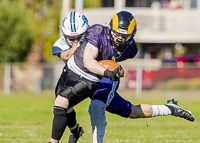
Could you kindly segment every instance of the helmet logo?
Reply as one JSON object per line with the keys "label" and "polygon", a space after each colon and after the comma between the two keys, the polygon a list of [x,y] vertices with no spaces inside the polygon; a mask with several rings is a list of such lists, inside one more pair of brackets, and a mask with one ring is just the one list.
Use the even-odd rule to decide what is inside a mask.
{"label": "helmet logo", "polygon": [[65,28],[64,24],[66,19],[66,17],[63,19],[62,26]]}
{"label": "helmet logo", "polygon": [[82,18],[84,22],[82,26],[84,26],[85,22],[88,26],[88,21],[86,17],[83,15],[82,14]]}
{"label": "helmet logo", "polygon": [[127,31],[119,28],[117,31],[118,32],[123,34],[127,34]]}
{"label": "helmet logo", "polygon": [[69,34],[73,35],[77,35],[79,33],[76,32],[74,32]]}

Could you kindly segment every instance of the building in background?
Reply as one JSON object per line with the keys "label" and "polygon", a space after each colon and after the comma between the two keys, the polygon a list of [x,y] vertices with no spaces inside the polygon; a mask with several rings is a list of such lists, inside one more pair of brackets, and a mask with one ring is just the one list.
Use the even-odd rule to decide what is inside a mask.
{"label": "building in background", "polygon": [[[198,28],[200,24],[200,0],[137,0],[101,0],[101,6],[98,8],[84,8],[80,10],[86,15],[89,20],[90,25],[98,23],[108,26],[109,21],[114,14],[122,10],[126,10],[131,12],[136,18],[138,25],[138,31],[135,38],[140,48],[140,52],[137,56],[141,58],[161,59],[166,58],[167,54],[171,53],[171,57],[178,56],[182,56],[187,53],[188,54],[200,55],[200,28]],[[61,20],[65,14],[74,9],[70,9],[70,1],[63,0],[63,5],[62,9]],[[182,46],[177,49],[176,47],[177,43]],[[180,49],[184,47],[186,49]],[[77,0],[75,1],[81,1]]]}

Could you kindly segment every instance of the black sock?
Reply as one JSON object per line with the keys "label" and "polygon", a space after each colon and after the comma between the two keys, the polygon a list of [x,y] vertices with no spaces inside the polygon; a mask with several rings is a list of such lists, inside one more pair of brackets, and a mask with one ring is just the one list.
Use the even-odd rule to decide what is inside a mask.
{"label": "black sock", "polygon": [[67,113],[67,117],[68,121],[67,124],[69,128],[73,128],[76,124],[77,123],[76,118],[76,114],[75,110],[71,111],[73,112]]}
{"label": "black sock", "polygon": [[[69,128],[73,128],[77,123],[76,118],[76,113],[74,109],[73,111],[67,114],[68,123],[67,123]],[[78,127],[74,128],[76,129],[70,130],[72,134],[77,134],[78,133],[79,125],[76,126]]]}
{"label": "black sock", "polygon": [[73,134],[77,134],[78,133],[79,125],[77,125],[77,127],[75,129],[71,130],[72,135]]}

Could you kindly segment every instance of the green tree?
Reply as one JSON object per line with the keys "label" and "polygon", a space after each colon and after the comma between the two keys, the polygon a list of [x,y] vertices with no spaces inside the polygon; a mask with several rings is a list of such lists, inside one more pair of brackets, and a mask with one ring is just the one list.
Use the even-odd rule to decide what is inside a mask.
{"label": "green tree", "polygon": [[53,57],[52,54],[52,47],[54,43],[59,37],[59,32],[60,16],[60,12],[61,8],[62,0],[36,0],[35,1],[31,0],[16,0],[21,3],[19,4],[24,7],[24,12],[26,12],[28,16],[31,26],[34,30],[35,36],[36,34],[34,45],[39,45],[41,50],[43,53],[43,57],[45,61],[49,61]]}
{"label": "green tree", "polygon": [[[55,41],[59,38],[59,34],[60,30],[59,28],[60,22],[60,13],[62,2],[62,0],[4,0],[0,0],[0,53],[2,56],[0,62],[21,62],[26,61],[26,57],[31,51],[32,47],[38,46],[43,54],[43,58],[46,62],[53,58],[51,48]],[[100,2],[99,0],[85,0],[84,3],[84,7],[98,7]],[[75,1],[71,0],[71,6],[73,7]]]}
{"label": "green tree", "polygon": [[30,51],[31,46],[34,42],[33,33],[26,19],[26,15],[20,7],[17,2],[5,0],[1,0],[0,3],[0,51],[1,59],[0,57],[0,62],[22,62],[26,60],[27,55]]}

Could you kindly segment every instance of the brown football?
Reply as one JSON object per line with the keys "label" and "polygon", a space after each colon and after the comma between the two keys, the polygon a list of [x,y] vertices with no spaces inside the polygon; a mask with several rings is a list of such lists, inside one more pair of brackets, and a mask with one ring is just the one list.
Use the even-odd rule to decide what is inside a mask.
{"label": "brown football", "polygon": [[[111,60],[102,60],[98,62],[100,65],[110,71],[114,71],[116,68],[120,66],[121,65],[116,62]],[[124,69],[122,68],[120,72],[121,75],[124,75]]]}

